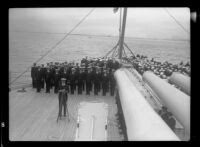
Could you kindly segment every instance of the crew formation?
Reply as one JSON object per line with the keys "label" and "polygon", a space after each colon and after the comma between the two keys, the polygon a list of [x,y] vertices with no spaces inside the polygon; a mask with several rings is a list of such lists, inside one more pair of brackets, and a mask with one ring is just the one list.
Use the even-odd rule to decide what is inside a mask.
{"label": "crew formation", "polygon": [[[32,84],[33,88],[36,88],[38,93],[42,89],[46,88],[46,93],[50,93],[50,89],[54,89],[54,93],[59,93],[59,108],[58,119],[61,119],[62,114],[62,106],[64,109],[64,116],[66,116],[67,107],[66,102],[68,97],[67,93],[73,94],[77,91],[77,94],[83,94],[84,91],[86,95],[90,95],[93,90],[94,95],[98,95],[101,91],[103,96],[106,96],[106,93],[110,93],[111,96],[114,96],[116,84],[114,77],[114,73],[120,66],[119,62],[112,58],[99,58],[87,59],[87,57],[82,59],[80,63],[68,62],[67,61],[62,63],[56,62],[51,62],[46,64],[46,66],[43,64],[40,66],[35,63],[31,69]],[[162,63],[154,60],[153,57],[150,61],[146,56],[144,56],[137,54],[136,56],[132,56],[129,58],[123,58],[123,61],[127,62],[132,63],[133,67],[142,75],[146,71],[151,71],[158,76],[163,79],[167,79],[174,72],[179,72],[186,75],[190,76],[190,63],[183,64],[183,62],[174,65],[166,61],[166,62]],[[165,111],[160,111],[159,113],[166,122],[174,131],[176,122],[175,121],[170,113],[165,113]]]}
{"label": "crew formation", "polygon": [[[50,93],[50,89],[54,88],[54,93],[58,93],[59,83],[62,78],[66,78],[66,84],[69,85],[69,90],[72,95],[76,89],[79,95],[84,91],[89,95],[93,88],[96,96],[102,88],[102,94],[104,97],[108,91],[113,97],[115,86],[115,80],[113,74],[115,70],[119,68],[119,62],[114,59],[109,58],[103,59],[105,58],[95,58],[89,59],[86,57],[81,60],[80,67],[78,63],[70,62],[68,63],[67,61],[62,63],[56,62],[51,62],[44,66],[44,64],[37,66],[35,62],[31,70],[32,83],[33,87],[37,89],[37,92],[40,92],[41,88],[44,88],[44,85],[46,85],[46,93]],[[185,65],[182,61],[180,64],[174,64],[167,62],[162,63],[154,60],[155,58],[149,59],[145,56],[137,54],[128,58],[123,58],[124,61],[131,62],[134,68],[142,75],[146,71],[150,70],[151,71],[158,76],[163,79],[167,79],[174,72],[179,72],[188,76],[190,76],[190,64],[188,61]]]}
{"label": "crew formation", "polygon": [[102,95],[105,96],[108,91],[112,97],[114,94],[115,87],[116,85],[114,77],[114,73],[119,67],[119,62],[114,59],[109,58],[105,59],[99,58],[87,59],[87,57],[82,59],[80,65],[79,64],[79,63],[70,62],[68,63],[67,61],[62,63],[56,62],[49,62],[45,67],[43,63],[41,66],[40,66],[35,63],[31,69],[32,84],[33,88],[37,88],[37,92],[41,92],[41,89],[46,88],[46,93],[50,93],[50,88],[51,90],[54,86],[54,93],[58,93],[60,83],[62,78],[66,78],[66,83],[69,87],[69,91],[72,95],[76,90],[78,94],[82,94],[84,90],[87,95],[90,95],[91,91],[94,91],[94,95],[98,95],[102,88]]}
{"label": "crew formation", "polygon": [[154,58],[150,59],[149,60],[147,56],[140,55],[138,54],[134,56],[132,56],[129,58],[124,58],[125,61],[131,62],[133,66],[141,75],[146,71],[150,70],[151,71],[158,76],[163,79],[167,79],[167,77],[172,76],[170,75],[174,72],[179,72],[188,76],[190,76],[190,63],[188,62],[184,64],[185,63],[181,62],[178,64],[173,64],[166,61],[163,63],[159,62],[154,60]]}

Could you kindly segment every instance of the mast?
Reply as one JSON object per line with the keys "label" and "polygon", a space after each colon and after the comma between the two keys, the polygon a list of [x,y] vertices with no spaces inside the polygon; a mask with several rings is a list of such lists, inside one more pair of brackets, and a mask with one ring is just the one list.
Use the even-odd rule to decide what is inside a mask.
{"label": "mast", "polygon": [[119,59],[123,58],[122,57],[122,53],[124,41],[125,30],[126,20],[127,13],[127,9],[125,6],[123,14],[123,18],[122,29],[120,34],[121,34],[120,38],[119,51]]}
{"label": "mast", "polygon": [[120,14],[119,27],[119,39],[120,41],[121,31],[121,22],[122,24],[121,18],[122,12],[122,8],[118,8],[120,9]]}

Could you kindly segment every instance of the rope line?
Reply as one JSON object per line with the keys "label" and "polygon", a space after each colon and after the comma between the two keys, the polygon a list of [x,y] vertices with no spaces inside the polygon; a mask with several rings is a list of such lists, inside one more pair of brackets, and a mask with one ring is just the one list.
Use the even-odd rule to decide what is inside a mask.
{"label": "rope line", "polygon": [[182,26],[182,24],[178,22],[176,18],[172,15],[171,14],[167,9],[166,7],[165,9],[166,11],[173,19],[183,30],[189,34],[190,32]]}
{"label": "rope line", "polygon": [[[95,8],[93,8],[88,14],[83,17],[79,23],[74,26],[76,27],[73,27],[71,31],[69,32],[59,41],[52,47],[51,48],[50,50],[49,50],[37,60],[34,62],[36,63],[43,59],[46,55],[47,55],[55,48],[67,37],[71,34],[72,31],[73,32],[86,18],[93,12]],[[16,78],[12,81],[9,83],[9,85],[13,83],[14,82],[19,78],[25,73],[32,67],[32,65],[30,66]]]}
{"label": "rope line", "polygon": [[133,56],[134,56],[134,53],[132,51],[124,41],[124,43],[125,47],[130,51]]}

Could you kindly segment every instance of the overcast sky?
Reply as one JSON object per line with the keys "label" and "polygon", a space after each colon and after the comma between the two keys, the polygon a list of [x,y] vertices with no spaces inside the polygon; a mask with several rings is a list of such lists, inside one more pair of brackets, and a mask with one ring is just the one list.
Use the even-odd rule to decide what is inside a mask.
{"label": "overcast sky", "polygon": [[[93,8],[17,8],[9,9],[9,31],[18,31],[41,32],[64,33],[69,32],[89,11]],[[127,22],[126,27],[125,36],[129,37],[146,38],[167,39],[186,40],[190,40],[190,35],[180,27],[166,11],[164,8],[128,8],[127,15]],[[113,8],[96,8],[86,19],[73,33],[82,34],[101,35],[105,35],[118,36],[119,32],[119,11],[116,13],[113,12]],[[166,8],[170,13],[186,30],[190,31],[190,10],[187,8]]]}

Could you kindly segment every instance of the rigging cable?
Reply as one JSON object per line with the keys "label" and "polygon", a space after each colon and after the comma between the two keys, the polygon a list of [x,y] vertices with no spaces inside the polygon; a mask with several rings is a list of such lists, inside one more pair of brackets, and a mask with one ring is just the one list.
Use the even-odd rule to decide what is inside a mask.
{"label": "rigging cable", "polygon": [[[94,10],[95,8],[92,9],[92,10],[81,19],[79,23],[74,26],[70,32],[69,32],[59,41],[52,47],[51,48],[50,50],[49,50],[36,61],[34,62],[36,63],[40,61],[41,60],[46,56],[54,49],[67,37],[82,23]],[[15,79],[9,83],[9,85],[13,83],[14,82],[19,78],[25,73],[32,67],[32,65],[30,66],[23,72],[17,77]]]}
{"label": "rigging cable", "polygon": [[164,8],[165,10],[174,20],[183,30],[189,34],[190,32],[181,25],[182,24],[178,22],[176,18],[172,15],[171,14],[167,9],[168,8]]}

